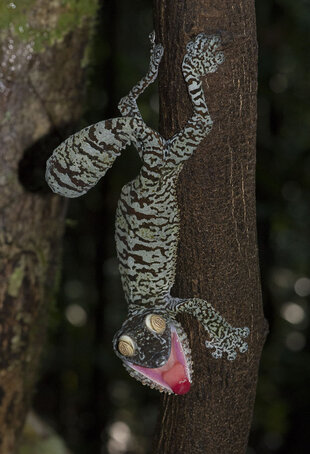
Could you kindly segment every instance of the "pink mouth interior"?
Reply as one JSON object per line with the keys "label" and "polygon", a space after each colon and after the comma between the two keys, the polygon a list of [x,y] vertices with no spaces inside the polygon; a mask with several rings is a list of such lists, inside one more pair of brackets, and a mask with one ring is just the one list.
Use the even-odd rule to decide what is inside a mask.
{"label": "pink mouth interior", "polygon": [[187,393],[191,387],[190,379],[185,357],[177,335],[174,329],[172,330],[171,347],[171,352],[168,361],[162,366],[158,368],[146,368],[139,366],[130,364],[131,367],[153,381],[179,395]]}

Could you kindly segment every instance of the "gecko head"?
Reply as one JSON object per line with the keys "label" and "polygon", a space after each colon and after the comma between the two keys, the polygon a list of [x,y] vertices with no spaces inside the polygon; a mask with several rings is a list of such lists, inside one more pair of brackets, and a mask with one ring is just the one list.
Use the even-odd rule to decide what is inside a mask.
{"label": "gecko head", "polygon": [[130,315],[123,324],[121,329],[115,335],[113,341],[114,350],[117,356],[121,358],[125,367],[132,376],[144,384],[157,389],[161,392],[180,394],[185,394],[190,390],[192,367],[190,351],[186,334],[180,324],[171,316],[163,311],[147,309],[142,310],[140,309]]}

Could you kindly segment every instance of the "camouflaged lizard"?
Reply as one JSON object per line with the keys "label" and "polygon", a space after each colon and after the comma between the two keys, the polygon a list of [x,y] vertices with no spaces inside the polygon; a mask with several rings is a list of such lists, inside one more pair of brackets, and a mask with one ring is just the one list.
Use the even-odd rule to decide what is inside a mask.
{"label": "camouflaged lizard", "polygon": [[136,101],[139,96],[157,77],[159,64],[163,54],[163,47],[155,42],[155,33],[150,34],[152,44],[149,71],[120,102],[118,107],[123,117],[102,121],[86,128],[70,137],[57,148],[47,163],[47,181],[53,191],[67,197],[78,197],[93,187],[112,165],[123,149],[132,144],[136,147],[142,162],[141,171],[135,179],[123,187],[117,209],[115,239],[122,283],[128,306],[128,316],[113,340],[114,350],[132,376],[153,388],[170,393],[183,394],[189,391],[192,378],[192,361],[186,333],[175,317],[179,312],[185,312],[197,318],[209,335],[205,344],[214,358],[220,358],[225,353],[228,360],[234,360],[238,351],[244,353],[248,347],[244,339],[249,333],[249,328],[234,328],[216,312],[210,303],[198,298],[180,299],[169,295],[175,279],[176,262],[180,220],[176,194],[177,179],[184,163],[194,152],[200,143],[211,130],[212,122],[205,99],[201,79],[209,73],[213,73],[224,60],[224,54],[219,50],[220,36],[201,33],[188,43],[182,65],[182,70],[193,108],[193,115],[182,130],[167,140],[146,125],[141,116]]}

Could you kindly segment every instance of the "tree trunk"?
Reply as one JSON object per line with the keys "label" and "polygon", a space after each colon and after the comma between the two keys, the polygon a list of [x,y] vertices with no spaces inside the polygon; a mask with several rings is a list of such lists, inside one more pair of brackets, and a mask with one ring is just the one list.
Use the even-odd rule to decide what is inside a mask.
{"label": "tree trunk", "polygon": [[64,222],[65,201],[45,190],[44,171],[46,157],[62,139],[61,128],[65,125],[70,126],[79,117],[81,110],[81,86],[83,70],[81,66],[89,31],[89,18],[94,15],[96,2],[84,0],[76,4],[55,2],[51,3],[47,0],[20,1],[16,4],[5,2],[0,6],[1,44],[0,85],[0,226],[0,337],[0,453],[10,454],[16,451],[18,439],[29,407],[45,330],[47,306],[51,299],[54,288]]}
{"label": "tree trunk", "polygon": [[182,127],[191,114],[191,108],[181,70],[181,64],[187,42],[201,31],[209,34],[220,32],[222,36],[222,48],[225,54],[225,61],[216,72],[204,78],[204,89],[214,128],[193,156],[185,165],[179,179],[178,194],[181,213],[181,233],[178,257],[177,276],[174,294],[180,297],[196,297],[206,299],[234,326],[248,326],[251,331],[248,341],[249,349],[246,354],[237,356],[235,361],[212,358],[204,345],[205,333],[194,319],[185,319],[194,361],[194,381],[190,394],[183,396],[163,396],[153,453],[177,454],[239,454],[245,452],[252,416],[260,356],[266,333],[266,325],[262,310],[256,235],[255,190],[255,166],[257,55],[254,0],[242,0],[237,3],[230,0],[186,0],[173,2],[166,0],[154,0],[156,34],[158,42],[164,43],[165,52],[159,75],[160,107],[160,131],[166,137],[170,137]]}

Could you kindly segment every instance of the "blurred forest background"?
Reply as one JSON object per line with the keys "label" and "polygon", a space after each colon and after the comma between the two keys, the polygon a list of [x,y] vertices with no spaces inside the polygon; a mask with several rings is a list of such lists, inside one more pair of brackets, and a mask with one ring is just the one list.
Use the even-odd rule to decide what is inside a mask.
{"label": "blurred forest background", "polygon": [[[259,250],[265,312],[270,324],[270,332],[263,354],[252,430],[247,454],[275,454],[308,453],[310,448],[310,345],[309,326],[310,269],[310,54],[310,0],[259,0],[256,5],[259,52],[258,142],[257,151],[257,205]],[[129,376],[113,352],[111,340],[126,315],[126,306],[120,284],[114,245],[114,218],[117,201],[121,187],[139,171],[139,160],[131,148],[122,155],[99,185],[84,197],[70,201],[63,248],[63,258],[58,292],[51,306],[48,344],[43,357],[40,380],[37,386],[34,409],[61,434],[75,454],[95,453],[106,454],[147,454],[156,422],[159,393],[143,387]],[[152,0],[105,0],[99,10],[87,70],[87,84],[85,88],[85,112],[75,130],[103,119],[118,116],[117,102],[147,70],[149,51],[148,35],[152,28]],[[143,96],[139,103],[145,122],[157,129],[158,103],[156,83]]]}

